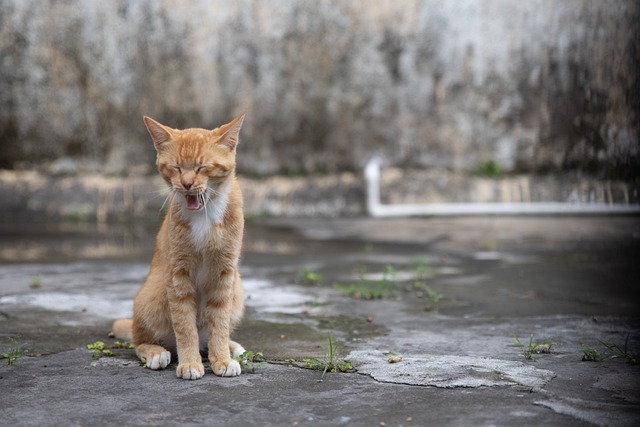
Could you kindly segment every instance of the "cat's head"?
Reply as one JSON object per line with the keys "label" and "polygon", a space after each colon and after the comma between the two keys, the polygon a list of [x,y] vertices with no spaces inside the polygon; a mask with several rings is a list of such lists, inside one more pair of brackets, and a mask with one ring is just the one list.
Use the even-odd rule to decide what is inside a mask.
{"label": "cat's head", "polygon": [[241,115],[229,123],[212,130],[193,128],[181,130],[173,129],[145,116],[144,122],[153,140],[157,153],[157,162],[158,170],[174,194],[184,197],[185,207],[191,211],[197,211],[203,208],[209,200],[214,199],[228,191],[231,180],[235,173],[235,159],[239,133],[244,117]]}

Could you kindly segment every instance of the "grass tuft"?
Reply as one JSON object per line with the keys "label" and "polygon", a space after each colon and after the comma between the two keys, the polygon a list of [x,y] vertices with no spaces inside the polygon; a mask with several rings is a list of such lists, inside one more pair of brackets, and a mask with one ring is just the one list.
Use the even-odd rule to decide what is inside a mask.
{"label": "grass tuft", "polygon": [[393,266],[387,263],[381,279],[373,280],[365,278],[366,268],[358,268],[359,281],[351,284],[339,284],[338,289],[343,293],[357,299],[366,299],[368,300],[381,299],[396,291],[398,287],[397,276],[397,269]]}
{"label": "grass tuft", "polygon": [[265,365],[266,364],[263,353],[250,351],[246,351],[235,358],[242,366],[244,372],[255,373],[257,369]]}
{"label": "grass tuft", "polygon": [[596,348],[582,344],[581,347],[583,353],[582,360],[587,361],[605,362],[605,361],[617,359],[623,359],[628,363],[633,365],[637,364],[640,359],[637,353],[631,351],[629,344],[630,333],[627,333],[624,344],[620,346],[616,344],[609,343],[599,340],[599,343],[605,348],[602,350],[597,350]]}
{"label": "grass tuft", "polygon": [[518,336],[514,333],[511,334],[515,338],[516,342],[515,346],[521,348],[522,355],[526,358],[524,359],[532,360],[534,354],[551,353],[552,346],[556,343],[533,343],[533,334],[530,335],[529,341],[526,345],[521,342]]}
{"label": "grass tuft", "polygon": [[299,273],[299,277],[301,281],[304,285],[313,285],[313,286],[321,284],[324,280],[322,275],[308,268],[303,268]]}
{"label": "grass tuft", "polygon": [[[353,365],[348,361],[343,359],[339,359],[337,355],[337,348],[334,344],[332,337],[329,335],[328,342],[328,351],[323,359],[303,359],[301,366],[308,369],[319,370],[323,371],[321,378],[321,381],[328,372],[334,373],[337,372],[349,372],[354,370]],[[296,361],[290,360],[290,364]]]}
{"label": "grass tuft", "polygon": [[87,345],[87,349],[93,350],[92,358],[107,357],[112,357],[117,355],[114,352],[106,348],[105,347],[105,343],[101,341],[97,341]]}
{"label": "grass tuft", "polygon": [[18,344],[15,339],[16,338],[11,338],[13,345],[8,351],[0,354],[0,359],[6,359],[8,365],[15,365],[22,356],[23,354],[22,348],[27,344],[25,343]]}

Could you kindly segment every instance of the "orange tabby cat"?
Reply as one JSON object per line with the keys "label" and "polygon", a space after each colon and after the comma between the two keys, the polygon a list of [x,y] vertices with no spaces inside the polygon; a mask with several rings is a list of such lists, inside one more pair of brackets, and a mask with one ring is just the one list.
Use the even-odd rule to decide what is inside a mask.
{"label": "orange tabby cat", "polygon": [[235,176],[235,157],[239,134],[244,114],[227,124],[213,130],[195,129],[175,130],[144,116],[144,121],[155,145],[159,172],[170,188],[169,209],[159,231],[149,274],[135,298],[133,320],[119,320],[114,323],[114,333],[119,337],[132,340],[139,358],[151,369],[163,369],[171,362],[171,354],[167,349],[177,347],[178,363],[176,375],[184,379],[199,379],[205,374],[200,352],[200,342],[208,344],[208,355],[213,373],[219,376],[238,376],[241,372],[240,363],[231,357],[241,355],[245,351],[239,344],[230,340],[230,333],[241,318],[244,306],[244,293],[238,268],[244,225],[242,194]]}

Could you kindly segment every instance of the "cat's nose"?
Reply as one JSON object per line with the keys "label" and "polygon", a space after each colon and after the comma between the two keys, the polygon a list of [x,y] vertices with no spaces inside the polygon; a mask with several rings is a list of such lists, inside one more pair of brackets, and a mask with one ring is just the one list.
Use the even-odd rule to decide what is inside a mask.
{"label": "cat's nose", "polygon": [[188,190],[191,188],[192,184],[193,183],[184,183],[182,184],[185,189]]}

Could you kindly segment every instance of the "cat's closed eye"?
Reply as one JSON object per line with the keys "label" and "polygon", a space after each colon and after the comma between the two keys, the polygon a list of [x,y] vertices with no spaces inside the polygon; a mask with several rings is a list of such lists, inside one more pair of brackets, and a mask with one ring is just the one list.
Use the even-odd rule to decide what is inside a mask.
{"label": "cat's closed eye", "polygon": [[213,174],[212,172],[212,176],[223,177],[224,177],[228,176],[230,171],[226,168],[221,166],[219,166],[215,168]]}

